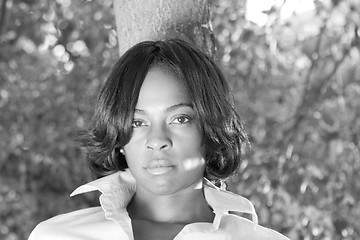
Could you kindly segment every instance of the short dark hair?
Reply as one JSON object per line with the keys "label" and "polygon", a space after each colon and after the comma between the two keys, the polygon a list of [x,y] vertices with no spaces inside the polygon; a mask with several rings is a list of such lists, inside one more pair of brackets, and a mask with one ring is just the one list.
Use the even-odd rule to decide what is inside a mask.
{"label": "short dark hair", "polygon": [[179,77],[183,81],[193,102],[194,108],[201,124],[204,137],[206,170],[204,175],[211,180],[226,179],[239,168],[242,144],[249,142],[240,119],[233,106],[233,98],[226,80],[222,72],[212,59],[200,50],[181,40],[172,39],[170,40],[141,42],[131,48],[122,56],[117,61],[113,66],[107,79],[99,95],[91,127],[82,137],[82,146],[87,150],[87,158],[90,169],[95,178],[99,178],[124,169],[128,167],[124,156],[118,150],[129,142],[132,134],[132,121],[141,86],[149,70],[154,67],[166,67]]}

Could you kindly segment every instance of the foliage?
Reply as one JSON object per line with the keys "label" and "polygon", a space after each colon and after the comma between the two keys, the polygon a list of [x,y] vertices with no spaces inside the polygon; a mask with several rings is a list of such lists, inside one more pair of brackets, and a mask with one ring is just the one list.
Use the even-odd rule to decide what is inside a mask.
{"label": "foliage", "polygon": [[[236,106],[243,117],[252,143],[252,148],[244,159],[240,173],[229,182],[229,188],[250,198],[255,205],[262,224],[281,231],[292,239],[359,239],[360,193],[359,171],[360,103],[359,37],[360,7],[355,1],[316,1],[316,14],[301,16],[295,16],[284,20],[278,17],[282,6],[275,6],[268,11],[268,22],[263,26],[256,25],[245,18],[245,1],[211,0],[212,21],[218,44],[218,59],[227,73],[235,96]],[[9,240],[26,239],[31,230],[37,223],[54,215],[94,204],[94,196],[82,196],[69,200],[68,195],[77,186],[90,179],[83,157],[75,140],[77,130],[85,128],[91,117],[97,93],[111,65],[117,57],[116,36],[111,1],[29,0],[3,0],[1,5],[0,32],[0,148],[0,239]]]}
{"label": "foliage", "polygon": [[26,239],[31,230],[38,222],[57,214],[81,207],[92,203],[91,198],[69,200],[69,193],[77,186],[90,179],[85,162],[75,140],[77,131],[84,128],[90,119],[99,87],[117,56],[116,41],[113,17],[111,13],[111,1],[88,2],[80,1],[8,1],[7,5],[5,22],[2,22],[0,74],[0,122],[0,146],[2,150],[0,154],[0,197],[0,239]]}
{"label": "foliage", "polygon": [[360,138],[360,40],[359,24],[360,20],[360,4],[354,1],[315,1],[316,5],[315,11],[285,19],[280,18],[281,9],[284,5],[274,6],[267,12],[268,20],[264,26],[258,26],[245,18],[244,5],[236,1],[212,1],[214,17],[213,22],[219,48],[219,57],[232,83],[238,108],[244,118],[252,143],[252,149],[242,166],[242,173],[237,176],[232,185],[233,189],[248,196],[255,204],[263,224],[270,226],[286,234],[292,239],[360,239],[360,225],[358,220],[360,211],[359,196]]}

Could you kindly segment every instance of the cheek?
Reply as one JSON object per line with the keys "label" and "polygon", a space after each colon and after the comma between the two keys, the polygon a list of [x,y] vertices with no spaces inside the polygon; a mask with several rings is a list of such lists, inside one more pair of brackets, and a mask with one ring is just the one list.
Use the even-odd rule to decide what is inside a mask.
{"label": "cheek", "polygon": [[124,146],[125,158],[128,165],[131,169],[131,166],[136,166],[136,163],[139,163],[138,158],[140,157],[139,154],[140,146],[139,144],[135,142],[130,140],[130,142],[126,145]]}
{"label": "cheek", "polygon": [[136,155],[136,154],[140,149],[143,145],[143,141],[144,141],[146,136],[141,132],[137,131],[133,131],[131,136],[129,142],[123,147],[126,153],[132,155]]}
{"label": "cheek", "polygon": [[187,153],[196,156],[203,156],[205,152],[205,147],[202,132],[198,129],[194,129],[191,131],[187,132],[181,141],[180,145],[181,144],[185,153]]}
{"label": "cheek", "polygon": [[203,142],[203,138],[201,132],[199,131],[194,130],[191,134],[189,132],[188,137],[189,138],[184,141],[183,142],[183,146],[182,151],[184,155],[183,156],[181,162],[182,167],[185,171],[190,173],[192,172],[198,174],[203,174],[204,171],[206,166],[205,159],[205,148]]}
{"label": "cheek", "polygon": [[205,144],[204,146],[204,136],[202,128],[198,126],[197,128],[196,126],[196,129],[192,131],[192,138],[191,136],[194,145],[199,146],[197,147],[201,146],[201,148],[204,148]]}
{"label": "cheek", "polygon": [[184,170],[189,171],[195,170],[198,169],[199,171],[199,169],[203,171],[205,168],[205,161],[204,157],[200,157],[202,156],[198,157],[192,158],[187,158],[182,162],[182,166]]}

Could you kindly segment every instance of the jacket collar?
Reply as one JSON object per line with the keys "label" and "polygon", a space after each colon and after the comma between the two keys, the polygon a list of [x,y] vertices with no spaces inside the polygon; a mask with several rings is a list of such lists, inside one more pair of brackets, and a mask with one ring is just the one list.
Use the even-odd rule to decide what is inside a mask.
{"label": "jacket collar", "polygon": [[[85,184],[79,187],[72,192],[70,196],[73,196],[84,193],[97,190],[101,192],[100,201],[101,206],[106,214],[107,212],[111,212],[115,209],[125,209],[128,204],[135,193],[136,189],[136,181],[129,170],[124,171],[120,171],[110,175]],[[258,224],[258,218],[252,203],[246,198],[228,191],[223,190],[217,187],[208,180],[204,178],[204,194],[207,201],[214,211],[215,215],[221,216],[229,211],[243,213],[251,214],[253,222],[255,226]]]}

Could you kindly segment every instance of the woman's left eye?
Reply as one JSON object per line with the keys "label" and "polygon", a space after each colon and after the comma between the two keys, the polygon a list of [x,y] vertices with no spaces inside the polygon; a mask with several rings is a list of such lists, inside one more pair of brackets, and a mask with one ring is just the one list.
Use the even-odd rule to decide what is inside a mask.
{"label": "woman's left eye", "polygon": [[173,119],[171,123],[178,124],[184,124],[188,123],[191,119],[191,117],[187,116],[179,116]]}

